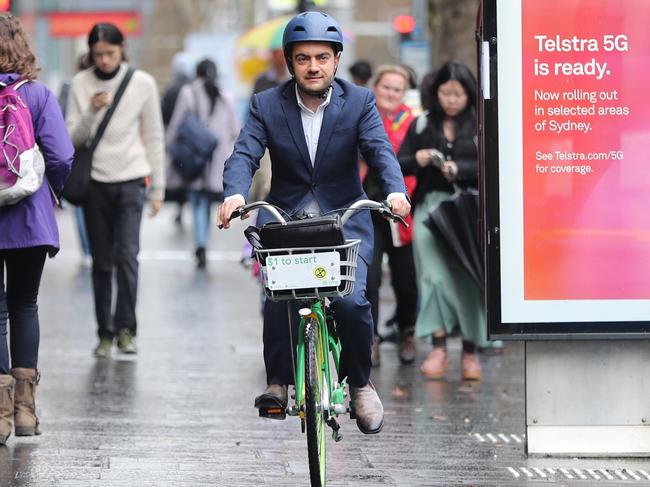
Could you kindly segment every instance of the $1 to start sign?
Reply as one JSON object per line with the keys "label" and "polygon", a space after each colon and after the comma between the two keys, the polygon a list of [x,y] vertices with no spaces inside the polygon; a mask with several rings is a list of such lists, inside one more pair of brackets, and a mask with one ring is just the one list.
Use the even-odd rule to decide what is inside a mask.
{"label": "$1 to start sign", "polygon": [[335,287],[341,283],[340,272],[340,256],[338,252],[333,252],[297,254],[271,255],[266,257],[267,287],[272,290],[282,290],[312,288]]}

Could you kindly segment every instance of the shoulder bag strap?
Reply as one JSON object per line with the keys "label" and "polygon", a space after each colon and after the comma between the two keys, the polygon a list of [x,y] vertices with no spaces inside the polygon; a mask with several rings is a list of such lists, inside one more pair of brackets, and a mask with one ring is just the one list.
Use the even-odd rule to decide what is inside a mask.
{"label": "shoulder bag strap", "polygon": [[[204,124],[207,125],[213,113],[216,108],[216,100],[215,105],[212,109],[208,111],[208,117],[207,121],[202,120],[199,111],[199,95],[194,86],[190,83],[190,91],[192,92],[192,96],[194,104],[194,114],[196,118]],[[201,87],[198,89],[203,89],[205,92],[205,87]],[[209,102],[209,95],[208,100]],[[207,91],[206,94],[207,97]]]}
{"label": "shoulder bag strap", "polygon": [[134,73],[134,68],[129,67],[114,96],[112,104],[105,114],[89,146],[90,151],[94,152],[107,126],[110,121],[127,86]]}
{"label": "shoulder bag strap", "polygon": [[190,90],[192,94],[193,104],[193,109],[194,115],[196,119],[203,123],[203,122],[199,113],[199,98],[194,86],[190,83]]}

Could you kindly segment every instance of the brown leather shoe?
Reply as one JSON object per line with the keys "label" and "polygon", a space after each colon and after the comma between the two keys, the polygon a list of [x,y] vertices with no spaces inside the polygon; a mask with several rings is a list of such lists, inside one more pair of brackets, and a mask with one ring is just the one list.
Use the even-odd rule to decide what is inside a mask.
{"label": "brown leather shoe", "polygon": [[287,385],[269,384],[263,393],[255,398],[255,407],[259,409],[263,407],[268,408],[286,408],[288,400],[288,390]]}
{"label": "brown leather shoe", "polygon": [[403,365],[407,365],[411,364],[415,361],[416,355],[416,349],[415,338],[412,334],[408,334],[401,337],[399,342],[398,349],[399,359]]}
{"label": "brown leather shoe", "polygon": [[356,418],[357,425],[360,431],[365,434],[375,434],[380,432],[383,427],[384,421],[384,412],[382,403],[373,385],[370,381],[365,387],[350,387],[351,403],[353,414]]}

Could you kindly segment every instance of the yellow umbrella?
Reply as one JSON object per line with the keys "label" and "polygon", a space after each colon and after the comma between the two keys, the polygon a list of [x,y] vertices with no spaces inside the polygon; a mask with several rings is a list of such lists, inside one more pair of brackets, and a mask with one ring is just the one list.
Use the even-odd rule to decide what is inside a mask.
{"label": "yellow umbrella", "polygon": [[250,57],[245,57],[237,61],[238,72],[242,81],[249,84],[253,83],[258,76],[269,68],[269,64],[268,59],[257,56],[248,56]]}
{"label": "yellow umbrella", "polygon": [[277,49],[282,47],[282,36],[285,26],[293,16],[282,16],[262,23],[250,29],[240,36],[237,41],[237,47],[253,49]]}

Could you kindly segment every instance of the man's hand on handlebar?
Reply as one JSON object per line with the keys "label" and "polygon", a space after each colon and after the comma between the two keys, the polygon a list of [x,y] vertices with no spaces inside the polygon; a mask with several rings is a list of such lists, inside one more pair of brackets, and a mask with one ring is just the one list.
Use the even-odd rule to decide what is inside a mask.
{"label": "man's hand on handlebar", "polygon": [[[240,197],[235,197],[221,204],[218,211],[218,222],[219,228],[224,228],[226,229],[230,227],[230,218],[233,212],[245,204],[245,201]],[[248,218],[248,215],[243,215],[242,219]]]}
{"label": "man's hand on handlebar", "polygon": [[404,218],[410,214],[411,208],[410,204],[404,195],[396,195],[388,200],[389,204],[390,202],[392,212]]}

